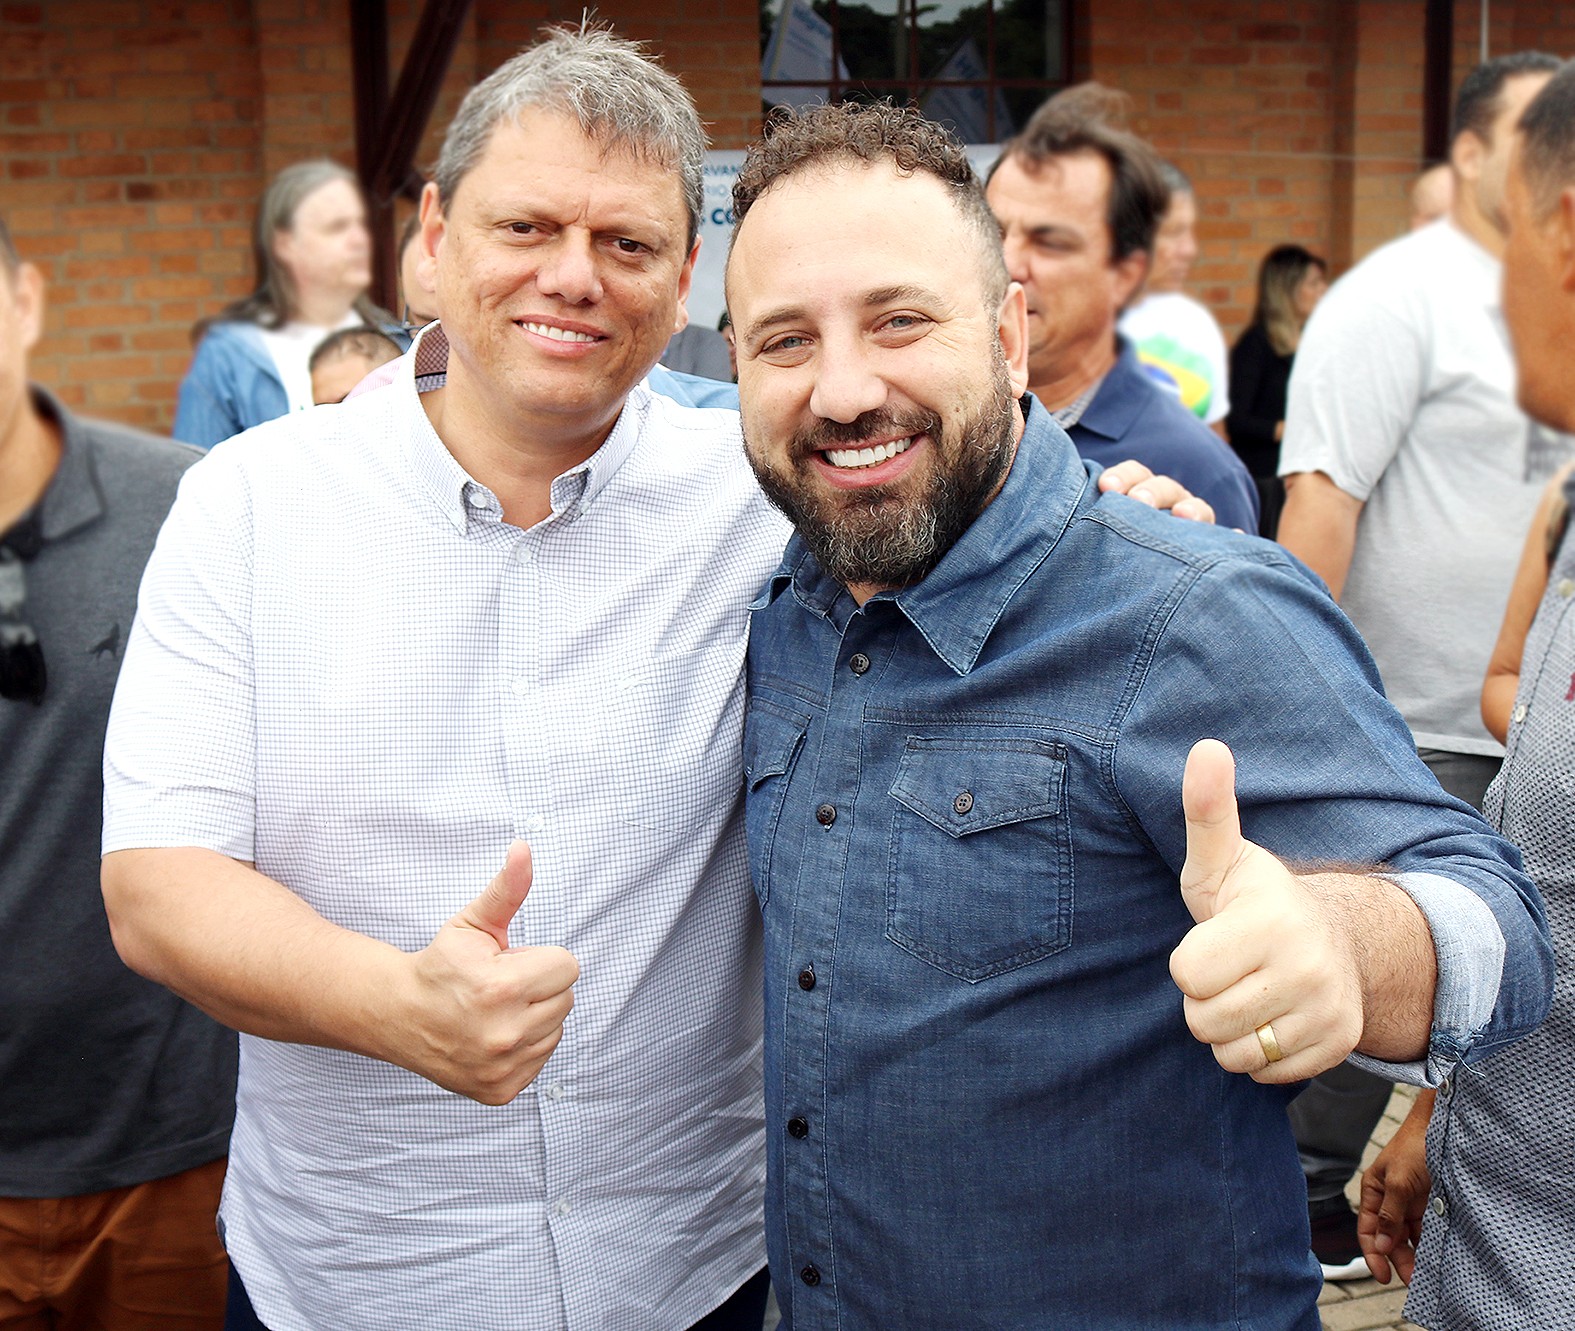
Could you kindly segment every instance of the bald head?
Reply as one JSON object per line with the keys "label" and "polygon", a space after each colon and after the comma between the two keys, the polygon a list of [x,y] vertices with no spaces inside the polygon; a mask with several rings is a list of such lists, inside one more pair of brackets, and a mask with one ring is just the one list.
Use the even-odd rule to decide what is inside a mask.
{"label": "bald head", "polygon": [[1411,215],[1410,230],[1416,230],[1444,216],[1449,212],[1453,198],[1455,180],[1449,164],[1438,164],[1422,172],[1412,184],[1410,192]]}

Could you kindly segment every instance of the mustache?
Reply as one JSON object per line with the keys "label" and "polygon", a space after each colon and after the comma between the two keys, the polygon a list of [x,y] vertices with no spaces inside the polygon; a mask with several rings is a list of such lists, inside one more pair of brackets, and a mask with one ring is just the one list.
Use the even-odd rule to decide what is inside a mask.
{"label": "mustache", "polygon": [[927,434],[937,438],[944,424],[937,413],[920,410],[896,412],[884,408],[863,413],[850,422],[820,419],[796,433],[791,442],[794,455],[802,456],[811,453],[863,443],[873,437],[886,438]]}

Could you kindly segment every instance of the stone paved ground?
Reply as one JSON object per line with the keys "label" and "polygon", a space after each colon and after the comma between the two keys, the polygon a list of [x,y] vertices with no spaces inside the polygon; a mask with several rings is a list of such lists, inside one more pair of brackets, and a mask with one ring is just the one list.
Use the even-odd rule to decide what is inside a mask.
{"label": "stone paved ground", "polygon": [[[1421,1331],[1400,1314],[1407,1290],[1397,1279],[1388,1287],[1368,1279],[1325,1285],[1320,1301],[1324,1331]],[[1399,1125],[1415,1098],[1415,1088],[1400,1086],[1396,1090],[1364,1156],[1363,1169],[1367,1166]],[[1347,1191],[1354,1205],[1359,1199],[1359,1176]]]}

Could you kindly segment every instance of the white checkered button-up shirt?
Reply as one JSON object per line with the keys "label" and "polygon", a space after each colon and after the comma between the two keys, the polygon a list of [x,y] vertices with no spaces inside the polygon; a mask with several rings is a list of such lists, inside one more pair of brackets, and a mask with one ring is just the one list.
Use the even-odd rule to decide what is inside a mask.
{"label": "white checkered button-up shirt", "polygon": [[742,844],[740,747],[747,604],[779,557],[787,529],[753,485],[732,413],[685,409],[637,388],[604,446],[552,485],[553,515],[526,532],[503,522],[495,495],[469,478],[433,433],[416,392],[440,382],[445,346],[431,329],[388,389],[272,423],[220,447],[190,472],[148,569],[107,740],[105,849],[198,845],[256,864],[337,924],[416,951],[497,872],[511,838],[531,841],[536,874],[510,942],[566,945],[582,966],[563,1040],[532,1087],[505,1108],[480,1106],[399,1068],[343,1052],[244,1037],[238,1114],[223,1212],[228,1244],[262,1318],[275,1331],[429,1328],[602,1331],[688,1326],[763,1264],[759,926]]}

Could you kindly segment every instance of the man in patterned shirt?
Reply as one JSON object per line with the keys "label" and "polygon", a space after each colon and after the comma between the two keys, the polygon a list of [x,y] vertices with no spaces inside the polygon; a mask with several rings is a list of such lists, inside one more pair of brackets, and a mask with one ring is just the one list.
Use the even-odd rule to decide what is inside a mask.
{"label": "man in patterned shirt", "polygon": [[688,94],[633,46],[595,30],[554,33],[474,88],[457,114],[421,206],[420,265],[443,309],[387,389],[263,426],[217,448],[185,483],[145,580],[108,737],[104,888],[117,943],[130,963],[244,1033],[236,1128],[221,1219],[243,1302],[230,1324],[290,1331],[418,1326],[649,1331],[653,1326],[758,1331],[765,1302],[758,922],[743,851],[739,742],[747,603],[780,553],[785,531],[741,462],[734,413],[678,407],[640,386],[676,327],[695,259],[704,138]]}
{"label": "man in patterned shirt", "polygon": [[[1404,1123],[1364,1175],[1359,1232],[1370,1270],[1386,1284],[1394,1272],[1412,1286],[1403,1309],[1408,1319],[1429,1328],[1474,1327],[1505,1331],[1567,1324],[1575,1273],[1575,1197],[1567,1164],[1575,1154],[1575,1116],[1564,1093],[1575,1044],[1575,864],[1567,802],[1572,761],[1571,695],[1575,650],[1570,609],[1575,587],[1575,547],[1569,538],[1570,467],[1550,482],[1529,529],[1482,695],[1483,719],[1508,748],[1503,769],[1486,796],[1487,817],[1518,845],[1544,897],[1559,964],[1550,1017],[1532,1036],[1435,1091],[1422,1091]],[[1517,402],[1533,419],[1553,430],[1575,432],[1575,383],[1569,376],[1568,349],[1575,332],[1575,66],[1565,64],[1529,104],[1519,121],[1506,182],[1503,311],[1516,356]]]}

